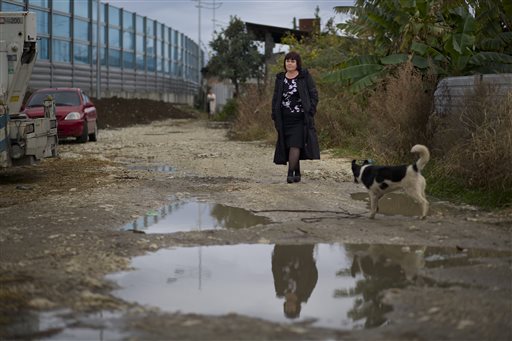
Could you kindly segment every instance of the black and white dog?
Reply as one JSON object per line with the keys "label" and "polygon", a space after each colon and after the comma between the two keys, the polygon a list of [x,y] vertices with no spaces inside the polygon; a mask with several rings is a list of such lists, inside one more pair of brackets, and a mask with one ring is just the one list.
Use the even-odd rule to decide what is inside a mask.
{"label": "black and white dog", "polygon": [[354,159],[352,162],[352,170],[355,182],[364,184],[369,191],[370,203],[371,211],[370,218],[374,218],[378,210],[378,200],[385,194],[401,188],[411,197],[420,203],[422,212],[420,218],[423,219],[426,217],[429,205],[425,195],[426,179],[421,175],[421,171],[430,159],[430,153],[426,146],[417,144],[411,148],[411,153],[417,153],[421,156],[413,165],[387,166],[379,166],[370,164],[366,159],[362,165],[358,165]]}

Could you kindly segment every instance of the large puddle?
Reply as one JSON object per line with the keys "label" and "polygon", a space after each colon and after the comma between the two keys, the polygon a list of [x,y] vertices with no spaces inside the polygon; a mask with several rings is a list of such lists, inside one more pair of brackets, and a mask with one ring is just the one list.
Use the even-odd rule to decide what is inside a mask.
{"label": "large puddle", "polygon": [[127,231],[142,231],[146,233],[170,233],[187,231],[196,231],[220,229],[233,229],[244,228],[261,224],[267,224],[272,221],[265,217],[258,216],[244,209],[194,200],[195,201],[179,201],[148,212],[144,215],[123,226],[121,229]]}
{"label": "large puddle", "polygon": [[391,309],[381,303],[381,292],[386,289],[414,285],[414,279],[421,269],[429,267],[440,267],[459,266],[472,263],[479,257],[489,257],[492,253],[472,250],[461,252],[456,249],[383,245],[352,245],[330,244],[304,245],[248,245],[191,247],[162,250],[132,259],[132,267],[136,270],[111,274],[106,277],[121,286],[113,294],[125,300],[159,308],[165,311],[214,315],[235,313],[277,322],[310,322],[317,326],[341,329],[356,329],[377,327],[387,322],[383,315]]}

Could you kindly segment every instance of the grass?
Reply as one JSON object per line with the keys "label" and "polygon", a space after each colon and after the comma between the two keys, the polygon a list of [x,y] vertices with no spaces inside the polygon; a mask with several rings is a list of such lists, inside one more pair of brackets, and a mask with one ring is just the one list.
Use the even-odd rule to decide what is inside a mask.
{"label": "grass", "polygon": [[359,161],[368,158],[364,155],[363,151],[352,146],[344,146],[342,147],[336,147],[329,150],[332,152],[333,157],[355,159]]}
{"label": "grass", "polygon": [[512,190],[486,190],[469,188],[459,181],[453,178],[446,177],[442,178],[435,176],[427,176],[427,190],[429,194],[437,198],[457,203],[463,203],[479,207],[487,210],[498,209],[508,207],[512,204]]}

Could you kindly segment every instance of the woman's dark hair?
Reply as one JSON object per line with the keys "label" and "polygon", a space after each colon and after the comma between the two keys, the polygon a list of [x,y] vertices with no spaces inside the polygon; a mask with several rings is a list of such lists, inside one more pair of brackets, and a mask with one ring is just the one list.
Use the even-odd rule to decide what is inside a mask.
{"label": "woman's dark hair", "polygon": [[301,71],[302,65],[301,58],[299,54],[299,53],[292,51],[290,52],[289,52],[285,55],[283,63],[284,70],[286,71],[286,60],[295,60],[297,64],[297,70],[300,71]]}

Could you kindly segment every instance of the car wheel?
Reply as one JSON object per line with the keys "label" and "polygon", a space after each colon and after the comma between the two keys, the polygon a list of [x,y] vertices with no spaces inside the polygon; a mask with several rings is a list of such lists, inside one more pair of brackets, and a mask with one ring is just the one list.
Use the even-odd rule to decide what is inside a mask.
{"label": "car wheel", "polygon": [[88,126],[87,121],[84,120],[84,124],[82,134],[81,136],[77,137],[77,142],[82,143],[83,143],[87,142],[88,138]]}
{"label": "car wheel", "polygon": [[89,136],[89,141],[95,142],[97,141],[98,131],[97,122],[95,122],[94,128],[94,132],[90,134],[89,134],[88,138]]}

